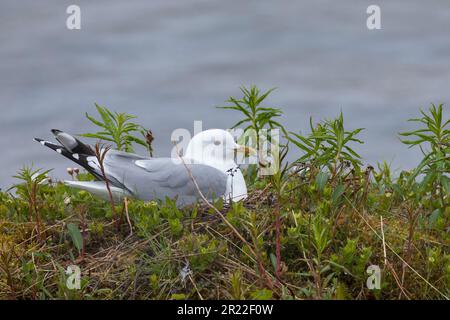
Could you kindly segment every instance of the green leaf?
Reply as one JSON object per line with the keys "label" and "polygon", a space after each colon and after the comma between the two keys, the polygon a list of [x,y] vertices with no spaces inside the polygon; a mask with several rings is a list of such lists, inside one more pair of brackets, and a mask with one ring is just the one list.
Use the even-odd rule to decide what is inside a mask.
{"label": "green leaf", "polygon": [[140,139],[133,136],[127,136],[126,139],[130,141],[134,142],[138,144],[146,147],[148,146],[147,143]]}
{"label": "green leaf", "polygon": [[87,113],[85,113],[86,118],[87,118],[96,125],[101,127],[106,128],[105,124],[104,124],[92,117]]}
{"label": "green leaf", "polygon": [[274,270],[276,270],[277,262],[276,255],[272,253],[270,253],[270,259]]}
{"label": "green leaf", "polygon": [[251,293],[251,295],[252,299],[257,300],[268,300],[272,299],[273,295],[273,293],[271,290],[265,289],[260,289],[262,290],[257,290]]}
{"label": "green leaf", "polygon": [[329,177],[328,173],[321,171],[317,174],[316,179],[316,184],[319,191],[322,192],[327,182]]}
{"label": "green leaf", "polygon": [[332,197],[332,203],[335,204],[337,203],[339,199],[342,195],[344,193],[345,189],[344,185],[340,184],[333,190]]}
{"label": "green leaf", "polygon": [[186,295],[184,294],[172,294],[171,297],[172,300],[186,300]]}
{"label": "green leaf", "polygon": [[169,218],[168,220],[171,230],[174,235],[179,235],[181,232],[183,228],[183,226],[181,222],[180,223],[180,219],[176,218]]}
{"label": "green leaf", "polygon": [[441,215],[442,211],[439,207],[438,209],[434,210],[430,216],[429,217],[429,227],[432,228],[435,224],[440,215]]}
{"label": "green leaf", "polygon": [[197,206],[195,206],[192,211],[191,214],[191,218],[194,219],[196,218],[198,214],[198,210]]}
{"label": "green leaf", "polygon": [[71,237],[73,243],[76,248],[77,248],[78,252],[81,252],[83,243],[83,239],[80,231],[77,224],[72,223],[68,223],[67,226],[67,228]]}
{"label": "green leaf", "polygon": [[446,176],[442,175],[440,179],[444,190],[447,194],[450,193],[450,178]]}
{"label": "green leaf", "polygon": [[113,127],[113,123],[112,119],[114,118],[113,114],[107,109],[102,107],[96,103],[95,104],[96,108],[102,119],[104,123],[108,127]]}
{"label": "green leaf", "polygon": [[97,134],[93,134],[87,133],[85,134],[80,134],[79,136],[90,138],[93,138],[106,141],[110,141],[113,142],[114,140],[110,138],[103,135]]}

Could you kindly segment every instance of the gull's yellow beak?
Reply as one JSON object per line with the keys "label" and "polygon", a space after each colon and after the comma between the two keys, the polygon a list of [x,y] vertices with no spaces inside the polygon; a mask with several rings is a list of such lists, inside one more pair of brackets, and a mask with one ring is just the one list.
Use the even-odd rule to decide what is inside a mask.
{"label": "gull's yellow beak", "polygon": [[251,155],[256,155],[257,153],[258,152],[254,149],[253,148],[241,145],[237,145],[234,149],[237,153],[238,152],[242,153],[247,157]]}

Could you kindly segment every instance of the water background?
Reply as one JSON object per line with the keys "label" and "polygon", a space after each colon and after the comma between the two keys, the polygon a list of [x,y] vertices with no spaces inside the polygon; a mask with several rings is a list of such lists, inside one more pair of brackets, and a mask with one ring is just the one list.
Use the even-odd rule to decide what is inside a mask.
{"label": "water background", "polygon": [[[419,107],[441,102],[450,103],[450,2],[441,0],[375,1],[382,9],[382,30],[371,31],[366,28],[366,8],[374,1],[322,0],[294,1],[231,0],[135,1],[106,0],[98,1],[1,0],[0,9],[0,187],[7,187],[15,180],[11,177],[23,165],[33,163],[36,167],[55,168],[53,176],[66,179],[65,169],[72,163],[32,141],[33,137],[52,138],[49,129],[57,128],[73,133],[91,132],[96,129],[83,117],[86,111],[94,113],[94,102],[139,116],[137,121],[152,129],[156,138],[154,146],[158,156],[169,156],[171,148],[170,135],[175,128],[193,129],[193,120],[202,120],[204,128],[228,128],[240,118],[236,113],[215,109],[231,95],[239,95],[239,86],[253,83],[265,89],[277,87],[267,104],[280,107],[286,112],[282,122],[291,131],[307,130],[310,115],[318,120],[336,115],[343,110],[348,128],[366,127],[361,137],[366,143],[355,148],[364,156],[364,162],[374,165],[384,159],[392,163],[393,169],[408,169],[418,164],[421,152],[408,148],[400,143],[397,133],[413,127],[406,120],[417,115]],[[69,32],[65,25],[67,7],[70,3],[81,6],[82,30]],[[291,159],[300,154],[292,150]]]}

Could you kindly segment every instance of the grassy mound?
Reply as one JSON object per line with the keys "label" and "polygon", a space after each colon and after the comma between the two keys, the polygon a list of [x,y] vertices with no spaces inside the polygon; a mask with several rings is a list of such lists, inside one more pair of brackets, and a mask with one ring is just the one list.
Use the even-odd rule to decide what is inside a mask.
{"label": "grassy mound", "polygon": [[[394,178],[385,162],[376,168],[363,166],[360,158],[353,148],[360,130],[345,131],[343,116],[311,125],[311,133],[307,135],[288,133],[273,119],[282,115],[279,110],[260,106],[267,94],[260,94],[256,88],[244,89],[242,99],[231,98],[229,108],[243,112],[245,123],[258,132],[265,127],[280,128],[290,142],[290,146],[302,149],[305,154],[295,163],[283,166],[275,175],[262,177],[255,166],[249,166],[244,172],[249,188],[249,197],[243,202],[226,205],[220,200],[179,209],[170,198],[160,202],[146,202],[130,199],[115,204],[95,198],[86,192],[69,189],[61,183],[49,181],[47,171],[24,169],[17,175],[21,182],[15,186],[15,192],[0,192],[0,298],[5,299],[447,299],[450,295],[450,260],[449,247],[450,187],[449,132],[441,106],[433,107],[416,120],[421,126],[417,131],[406,133],[406,144],[423,147],[424,159],[415,170],[404,171]],[[101,108],[103,122],[96,120],[99,125],[110,125],[115,138],[110,141],[131,148],[132,139],[126,138],[131,132],[113,131],[115,115]],[[73,271],[77,266],[82,273],[79,290],[69,284],[77,285]],[[88,174],[71,171],[74,179],[84,180],[93,179]],[[281,163],[288,149],[285,145],[280,152]],[[142,131],[152,143],[148,132]]]}

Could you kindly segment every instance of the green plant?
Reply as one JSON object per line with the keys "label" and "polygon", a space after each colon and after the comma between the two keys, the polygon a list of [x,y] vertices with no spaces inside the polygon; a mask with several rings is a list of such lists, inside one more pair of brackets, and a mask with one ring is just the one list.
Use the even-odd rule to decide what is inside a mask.
{"label": "green plant", "polygon": [[[252,85],[249,89],[245,87],[240,88],[243,95],[240,99],[231,96],[226,102],[232,105],[220,107],[218,108],[238,111],[242,114],[243,118],[231,127],[236,128],[245,124],[243,135],[238,139],[241,144],[247,144],[246,140],[250,139],[252,146],[256,148],[259,164],[263,166],[267,165],[266,157],[263,153],[265,144],[270,145],[272,137],[269,133],[262,130],[273,129],[280,129],[286,136],[287,133],[284,127],[275,119],[282,115],[281,109],[272,107],[264,107],[260,104],[276,89],[274,88],[262,93],[256,86]],[[256,165],[250,165],[248,171],[250,178],[250,182],[253,183],[256,177],[257,171]],[[278,146],[275,146],[275,152],[271,152],[275,159],[278,155]]]}
{"label": "green plant", "polygon": [[162,220],[161,217],[160,210],[156,202],[149,202],[145,203],[140,201],[132,201],[129,208],[130,214],[139,235],[145,238],[150,237],[153,232],[157,227],[161,225]]}
{"label": "green plant", "polygon": [[16,188],[16,192],[28,201],[29,217],[31,222],[34,214],[36,222],[36,226],[39,239],[41,239],[41,221],[40,208],[41,206],[39,196],[39,191],[41,186],[48,178],[48,173],[52,170],[46,170],[38,169],[34,170],[30,167],[23,167],[19,172],[19,173],[13,177],[23,181],[23,183],[17,184],[12,188]]}
{"label": "green plant", "polygon": [[230,103],[233,105],[220,107],[219,108],[239,111],[243,114],[244,118],[236,123],[232,128],[235,128],[246,123],[245,131],[251,129],[255,130],[258,138],[261,130],[267,126],[271,128],[283,128],[283,126],[278,122],[273,119],[282,115],[282,111],[278,108],[260,106],[261,104],[275,88],[273,88],[263,93],[255,86],[253,84],[249,89],[245,87],[241,87],[241,92],[243,93],[243,97],[239,99],[231,96],[226,102]]}
{"label": "green plant", "polygon": [[346,130],[344,126],[344,119],[342,111],[337,118],[333,119],[327,120],[314,126],[310,117],[310,125],[311,133],[306,136],[292,132],[287,139],[304,152],[303,156],[299,158],[296,162],[311,162],[316,168],[327,167],[332,174],[332,179],[342,171],[346,167],[345,163],[348,162],[356,166],[361,164],[361,156],[350,147],[350,143],[354,142],[362,144],[364,142],[355,137],[364,129],[360,128],[350,131]]}
{"label": "green plant", "polygon": [[180,247],[181,249],[186,256],[189,262],[189,266],[196,272],[202,272],[212,265],[217,258],[221,246],[220,242],[216,239],[212,239],[206,235],[188,234],[182,240],[181,238]]}
{"label": "green plant", "polygon": [[376,181],[383,190],[381,191],[385,191],[385,187],[389,188],[391,187],[393,183],[393,179],[390,166],[386,161],[381,162],[383,163],[379,163],[377,164],[378,170],[374,174],[375,181]]}
{"label": "green plant", "polygon": [[[151,132],[146,130],[141,126],[130,121],[131,120],[136,118],[135,116],[124,113],[112,112],[108,109],[95,104],[97,110],[102,120],[98,120],[86,113],[86,118],[103,130],[95,133],[88,133],[82,134],[79,136],[98,139],[105,141],[113,142],[117,150],[128,152],[134,152],[132,144],[136,143],[145,147],[152,156],[152,146],[153,136]],[[135,136],[135,133],[140,133],[145,139],[145,141]]]}
{"label": "green plant", "polygon": [[443,104],[436,107],[433,103],[427,113],[421,110],[422,117],[408,120],[422,125],[422,128],[412,131],[400,133],[401,136],[412,138],[411,140],[401,140],[410,147],[419,146],[424,156],[421,162],[408,178],[409,185],[411,185],[419,175],[424,175],[417,191],[421,194],[430,190],[434,190],[433,194],[439,197],[441,201],[441,206],[448,206],[448,202],[443,198],[450,193],[450,180],[449,176],[450,170],[450,130],[447,128],[450,123],[450,119],[445,120],[443,116]]}
{"label": "green plant", "polygon": [[166,197],[165,202],[165,203],[160,206],[160,212],[162,217],[166,218],[169,224],[170,228],[171,231],[173,235],[177,236],[181,235],[183,229],[183,225],[181,221],[183,217],[183,211],[179,210],[176,204],[176,201]]}
{"label": "green plant", "polygon": [[240,271],[235,271],[235,272],[231,274],[230,278],[231,290],[231,298],[235,300],[244,300],[245,298],[244,290],[242,280],[242,275]]}
{"label": "green plant", "polygon": [[271,300],[273,297],[273,292],[270,290],[266,289],[262,289],[260,290],[255,290],[255,291],[251,293],[251,298],[254,300]]}
{"label": "green plant", "polygon": [[77,224],[73,223],[68,223],[67,225],[67,229],[74,245],[80,254],[83,250],[84,244],[83,237],[81,233]]}
{"label": "green plant", "polygon": [[344,247],[341,247],[339,251],[331,256],[331,261],[334,267],[344,275],[347,275],[352,277],[359,281],[365,280],[366,276],[366,268],[368,264],[370,258],[372,254],[371,248],[366,247],[358,248],[358,239],[352,239],[348,238],[346,243]]}

